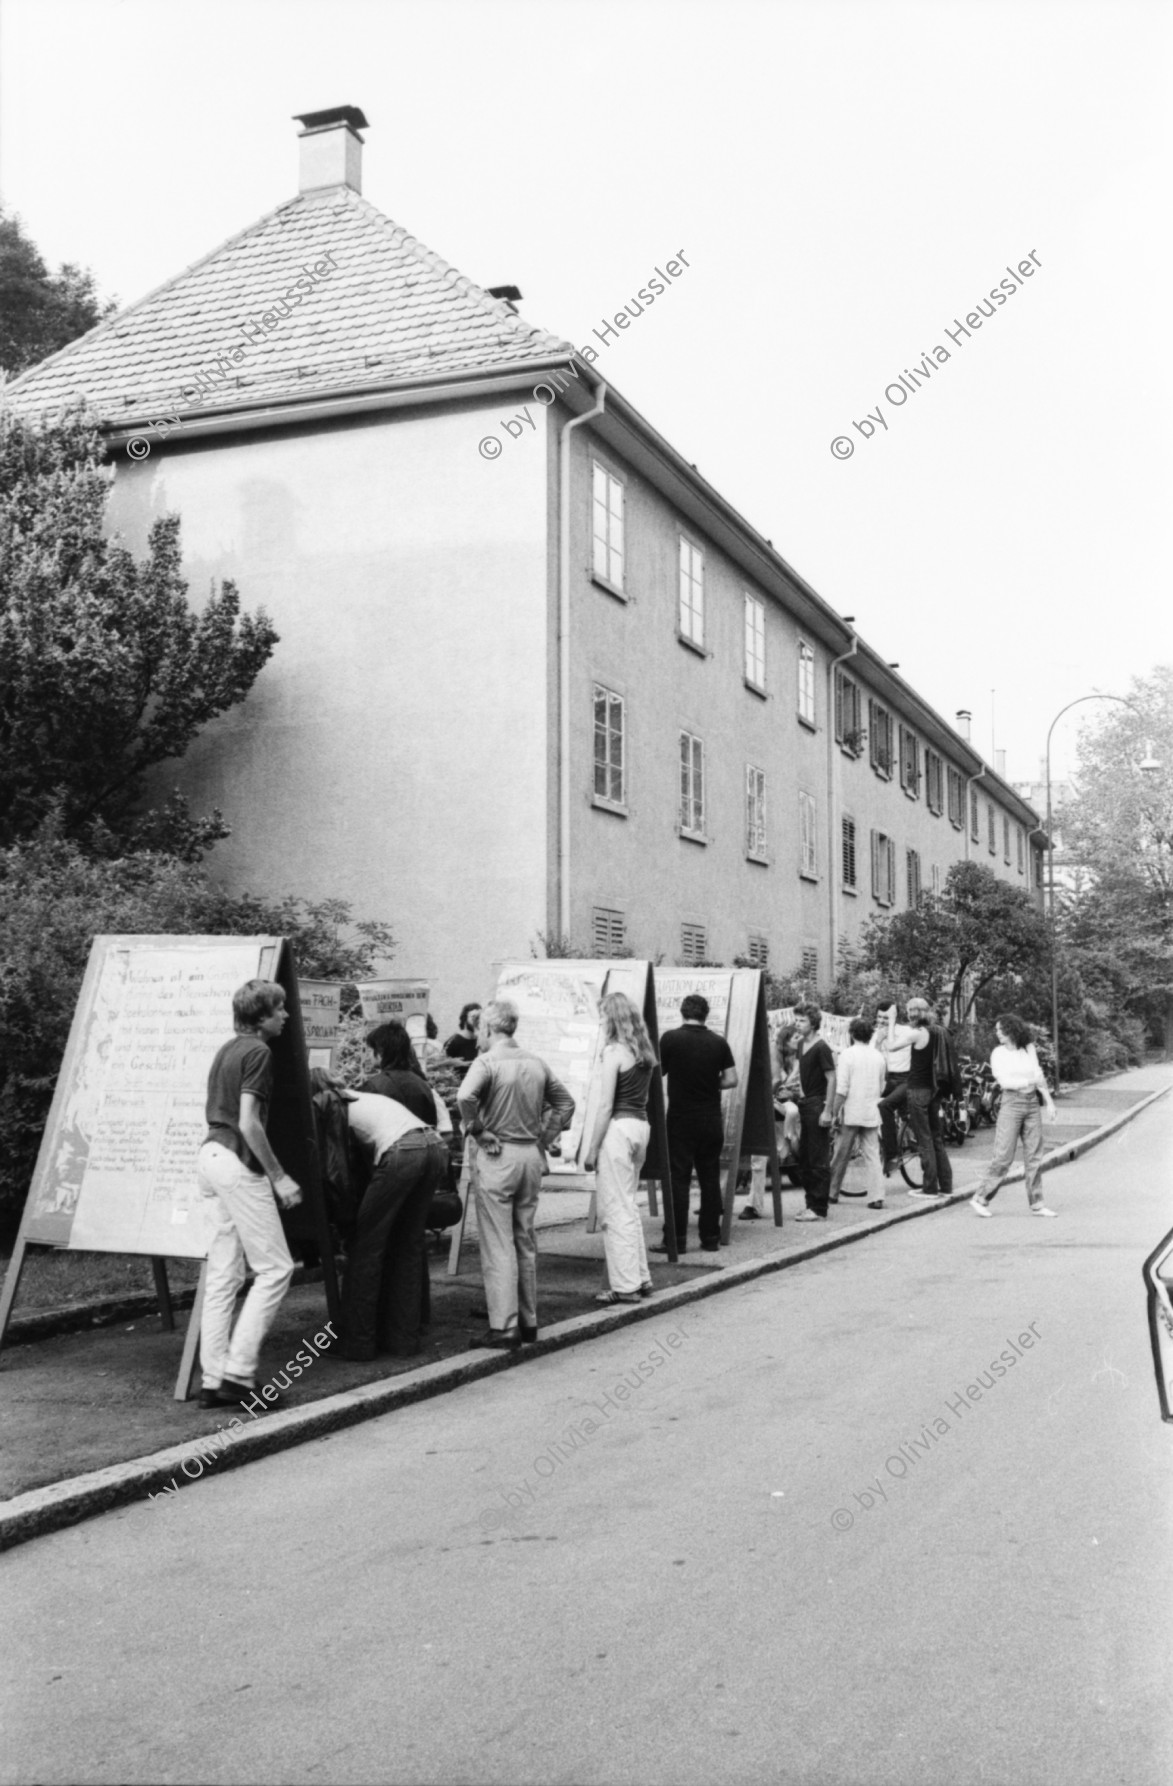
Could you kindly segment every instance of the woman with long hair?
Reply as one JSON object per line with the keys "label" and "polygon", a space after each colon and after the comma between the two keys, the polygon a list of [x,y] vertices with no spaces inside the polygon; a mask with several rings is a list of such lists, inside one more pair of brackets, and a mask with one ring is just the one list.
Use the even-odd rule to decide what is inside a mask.
{"label": "woman with long hair", "polygon": [[646,1156],[651,1131],[647,1115],[648,1094],[657,1059],[641,1016],[625,994],[613,993],[602,999],[601,1012],[604,1031],[599,1107],[583,1164],[586,1171],[597,1171],[597,1208],[602,1229],[610,1288],[595,1297],[600,1304],[635,1303],[652,1292],[643,1227],[636,1202],[640,1170]]}
{"label": "woman with long hair", "polygon": [[994,1155],[970,1203],[976,1215],[990,1218],[989,1204],[1012,1163],[1020,1137],[1023,1145],[1025,1179],[1030,1215],[1050,1218],[1057,1214],[1043,1204],[1039,1164],[1043,1151],[1043,1119],[1055,1121],[1055,1106],[1032,1039],[1029,1025],[1015,1013],[998,1016],[995,1026],[998,1043],[991,1055],[990,1067],[1003,1092],[996,1124]]}

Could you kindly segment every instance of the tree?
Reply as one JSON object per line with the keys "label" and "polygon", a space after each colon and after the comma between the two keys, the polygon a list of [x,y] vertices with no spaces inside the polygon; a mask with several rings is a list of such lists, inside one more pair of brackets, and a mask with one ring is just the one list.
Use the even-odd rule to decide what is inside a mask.
{"label": "tree", "polygon": [[[1063,954],[1073,949],[1110,965],[1118,1001],[1145,1019],[1163,1042],[1166,1056],[1173,1054],[1173,666],[1159,666],[1147,677],[1134,679],[1129,695],[1132,708],[1113,705],[1097,726],[1081,735],[1074,795],[1063,806],[1064,853],[1086,871],[1081,889],[1063,900],[1058,913]],[[1160,767],[1146,774],[1137,767],[1151,750]]]}
{"label": "tree", "polygon": [[933,1002],[948,990],[951,1026],[963,1025],[985,987],[1006,975],[1022,976],[1038,971],[1049,958],[1049,934],[1045,918],[1026,892],[998,879],[989,869],[970,861],[953,864],[941,895],[923,894],[914,909],[869,920],[860,936],[860,953],[863,964],[892,978],[912,984]]}
{"label": "tree", "polygon": [[75,265],[64,263],[56,276],[52,276],[34,243],[24,232],[19,218],[0,213],[0,369],[12,378],[85,333],[117,308],[115,301],[100,301],[92,274]]}
{"label": "tree", "polygon": [[[99,824],[116,839],[169,844],[168,825],[137,815],[148,769],[182,754],[207,721],[244,699],[278,640],[265,613],[243,614],[235,586],[226,580],[197,615],[189,605],[180,567],[179,518],[161,517],[150,530],[147,558],[140,564],[102,529],[110,475],[100,466],[101,442],[92,422],[77,412],[46,426],[0,415],[0,847],[33,833],[52,809],[66,835],[82,834]],[[181,854],[194,854],[226,831],[218,819],[190,822],[181,803],[168,809]]]}

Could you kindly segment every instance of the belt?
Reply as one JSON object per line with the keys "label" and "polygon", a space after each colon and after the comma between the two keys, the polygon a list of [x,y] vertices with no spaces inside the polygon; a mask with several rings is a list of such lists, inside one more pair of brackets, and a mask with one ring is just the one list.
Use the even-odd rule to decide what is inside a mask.
{"label": "belt", "polygon": [[425,1127],[420,1129],[407,1132],[396,1141],[388,1146],[378,1158],[377,1164],[381,1163],[392,1152],[400,1146],[417,1137],[428,1142],[434,1141],[442,1143],[442,1139],[436,1129]]}

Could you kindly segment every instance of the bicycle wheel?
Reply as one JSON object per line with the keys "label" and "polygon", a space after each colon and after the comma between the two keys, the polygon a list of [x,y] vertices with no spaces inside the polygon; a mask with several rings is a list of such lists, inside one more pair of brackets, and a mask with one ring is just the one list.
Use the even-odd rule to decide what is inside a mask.
{"label": "bicycle wheel", "polygon": [[910,1189],[920,1189],[923,1183],[923,1169],[915,1134],[910,1124],[902,1119],[899,1124],[897,1138],[899,1168],[902,1176]]}

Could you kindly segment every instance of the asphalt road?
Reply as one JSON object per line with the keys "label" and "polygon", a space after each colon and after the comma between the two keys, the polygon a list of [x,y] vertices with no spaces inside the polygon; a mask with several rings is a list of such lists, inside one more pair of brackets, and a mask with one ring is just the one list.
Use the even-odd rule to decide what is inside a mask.
{"label": "asphalt road", "polygon": [[1028,1219],[1021,1184],[1004,1188],[987,1223],[961,1205],[709,1300],[333,1437],[22,1547],[0,1560],[6,1635],[0,1775],[5,1781],[655,1782],[890,1783],[901,1786],[1146,1786],[1172,1778],[1170,1468],[1173,1428],[1161,1425],[1148,1353],[1140,1263],[1170,1222],[1173,1113],[1166,1101],[1045,1185],[1060,1221]]}

